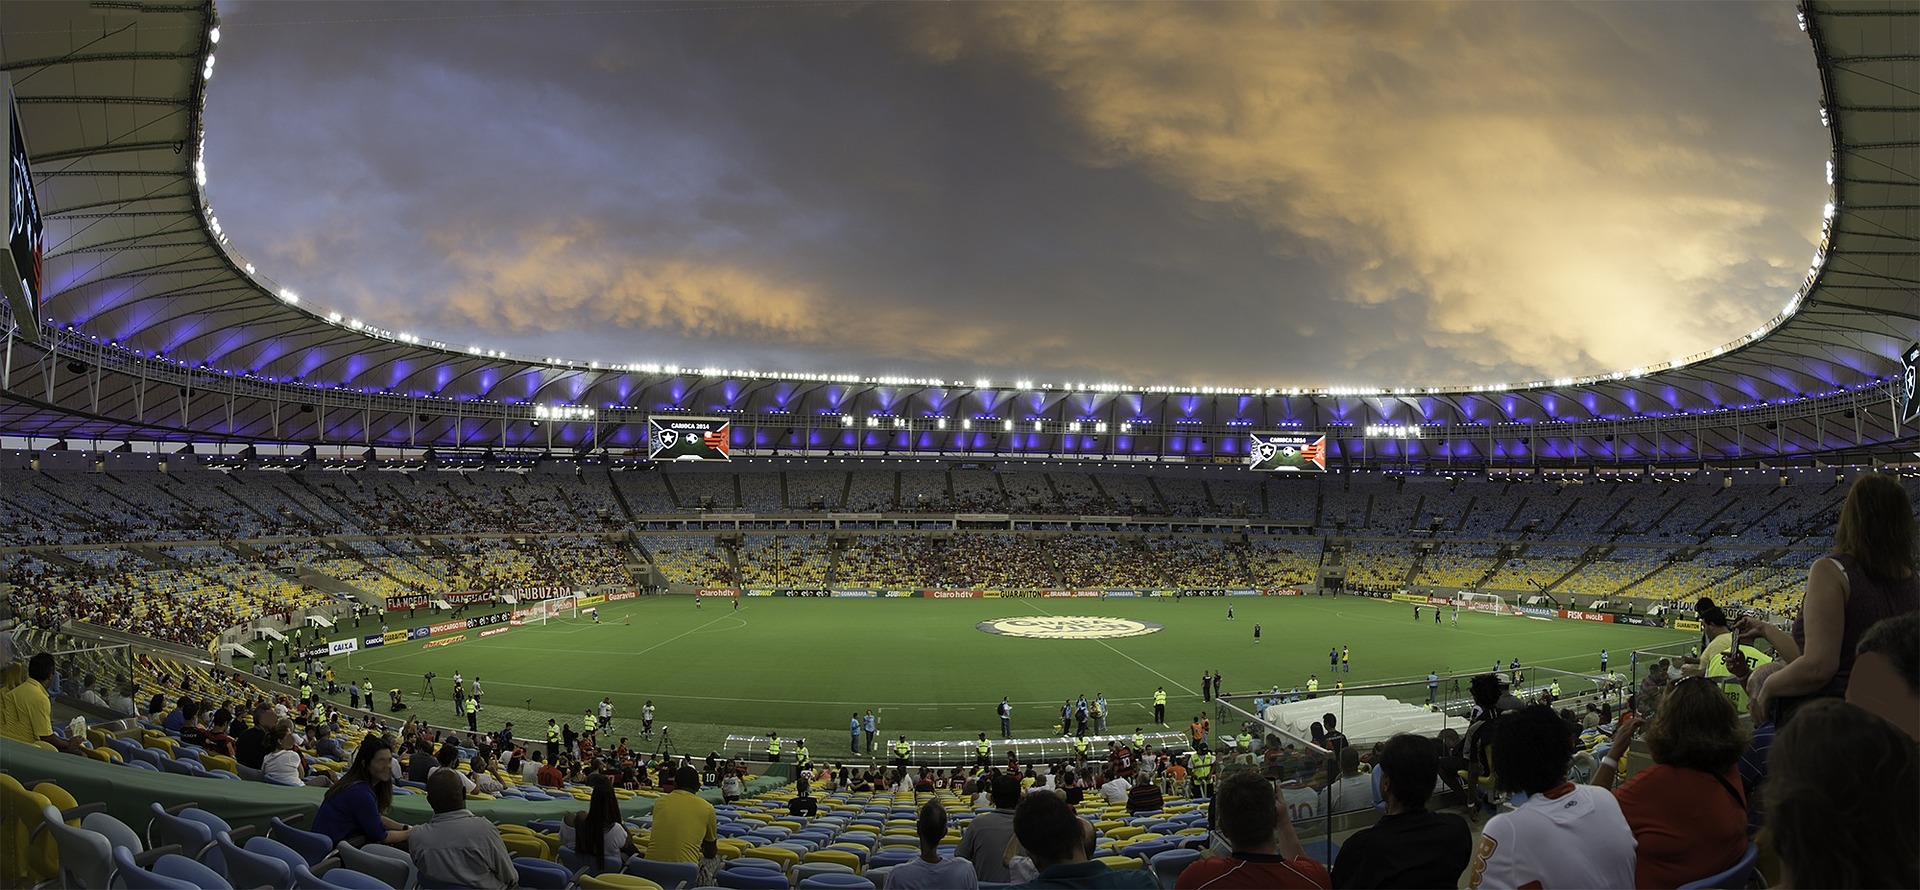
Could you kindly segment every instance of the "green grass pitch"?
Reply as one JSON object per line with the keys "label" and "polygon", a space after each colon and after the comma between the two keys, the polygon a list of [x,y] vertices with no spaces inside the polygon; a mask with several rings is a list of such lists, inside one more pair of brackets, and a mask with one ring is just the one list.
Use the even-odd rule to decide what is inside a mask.
{"label": "green grass pitch", "polygon": [[[413,711],[440,725],[465,725],[453,712],[447,685],[455,670],[484,682],[482,730],[512,719],[521,737],[539,737],[549,715],[578,729],[585,709],[609,694],[617,707],[613,743],[622,735],[638,739],[640,705],[651,698],[682,752],[714,750],[728,733],[805,737],[817,758],[845,750],[847,719],[854,710],[875,709],[883,738],[905,733],[918,739],[998,738],[995,706],[1003,694],[1013,701],[1015,737],[1046,734],[1065,699],[1106,693],[1113,711],[1110,730],[1151,725],[1151,695],[1162,685],[1169,695],[1168,722],[1178,729],[1199,712],[1202,671],[1220,671],[1231,694],[1303,684],[1317,672],[1324,693],[1333,688],[1327,648],[1350,645],[1353,670],[1337,678],[1350,684],[1411,680],[1403,696],[1423,701],[1426,672],[1480,672],[1517,657],[1525,664],[1593,672],[1602,647],[1610,651],[1614,671],[1626,672],[1630,649],[1684,644],[1695,635],[1662,629],[1462,612],[1458,629],[1423,607],[1418,623],[1409,604],[1347,596],[1166,599],[827,599],[743,598],[736,612],[728,599],[708,598],[698,610],[688,597],[646,597],[600,607],[601,621],[564,617],[481,639],[470,629],[463,641],[426,649],[421,641],[367,650],[331,660],[343,680],[369,678],[380,688],[403,688]],[[995,635],[975,629],[983,620],[1046,615],[1116,616],[1163,625],[1150,635],[1108,640],[1044,640]],[[438,701],[425,701],[418,693],[426,671],[438,673]]]}

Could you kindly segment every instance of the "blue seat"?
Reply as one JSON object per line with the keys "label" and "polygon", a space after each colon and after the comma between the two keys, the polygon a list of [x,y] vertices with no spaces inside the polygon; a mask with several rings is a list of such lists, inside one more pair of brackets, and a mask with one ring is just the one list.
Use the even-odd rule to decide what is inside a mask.
{"label": "blue seat", "polygon": [[1150,862],[1153,856],[1175,849],[1177,845],[1169,841],[1148,841],[1127,846],[1122,855],[1138,857],[1143,860],[1143,864]]}
{"label": "blue seat", "polygon": [[156,772],[162,771],[158,766],[143,760],[130,759],[125,761],[126,765],[133,768]]}
{"label": "blue seat", "polygon": [[1200,858],[1202,851],[1186,849],[1174,849],[1156,854],[1148,860],[1148,866],[1155,876],[1162,890],[1172,890],[1179,875],[1188,866]]}
{"label": "blue seat", "polygon": [[616,872],[621,869],[623,858],[616,853],[608,853],[603,855],[600,862],[597,866],[588,859],[582,856],[570,846],[560,846],[558,850],[558,861],[572,873],[577,873],[586,868],[587,873],[596,875],[607,872]]}
{"label": "blue seat", "polygon": [[697,863],[665,862],[650,860],[636,856],[629,859],[622,869],[624,873],[648,879],[670,890],[683,884],[687,887],[693,887],[698,877],[699,867]]}
{"label": "blue seat", "polygon": [[267,837],[297,852],[309,867],[316,865],[332,852],[334,845],[332,840],[326,835],[301,829],[289,824],[277,816],[270,818],[270,826]]}
{"label": "blue seat", "polygon": [[[200,888],[204,890],[232,890],[232,884],[218,872],[201,863],[179,855],[170,854],[161,857],[155,862],[150,872],[152,876],[183,882],[185,886]],[[129,879],[128,883],[131,888],[135,883]]]}
{"label": "blue seat", "polygon": [[328,870],[324,876],[314,876],[310,870],[300,867],[295,876],[295,890],[393,890],[394,886],[366,873],[343,867],[338,867]]}
{"label": "blue seat", "polygon": [[216,872],[225,873],[225,863],[214,842],[214,830],[207,822],[186,815],[198,809],[188,806],[178,814],[170,813],[157,802],[152,802],[149,807],[153,817],[148,828],[148,848],[170,845],[178,845],[186,857],[209,864]]}
{"label": "blue seat", "polygon": [[1757,846],[1750,842],[1746,851],[1734,866],[1723,872],[1697,881],[1681,884],[1679,890],[1738,890],[1747,886],[1759,854]]}
{"label": "blue seat", "polygon": [[716,886],[735,890],[788,890],[789,885],[784,873],[755,868],[723,869],[717,877]]}
{"label": "blue seat", "polygon": [[225,875],[231,883],[243,887],[291,888],[293,883],[290,863],[280,858],[245,849],[233,843],[228,833],[222,832],[215,836],[215,842],[226,864]]}
{"label": "blue seat", "polygon": [[872,881],[859,875],[834,873],[812,875],[799,882],[797,890],[877,890]]}
{"label": "blue seat", "polygon": [[529,890],[564,890],[572,884],[572,876],[564,867],[549,861],[527,857],[515,857],[513,862],[519,877],[520,886]]}
{"label": "blue seat", "polygon": [[901,865],[916,858],[919,854],[902,850],[883,850],[871,855],[867,861],[868,868],[875,868]]}

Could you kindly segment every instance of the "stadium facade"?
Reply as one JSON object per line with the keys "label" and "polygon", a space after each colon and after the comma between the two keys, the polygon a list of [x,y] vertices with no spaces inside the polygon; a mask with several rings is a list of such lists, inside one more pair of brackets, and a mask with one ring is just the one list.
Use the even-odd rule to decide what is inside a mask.
{"label": "stadium facade", "polygon": [[[1665,363],[1581,378],[1375,390],[1312,389],[1272,381],[1245,388],[1070,384],[1012,386],[970,381],[766,374],[709,368],[607,365],[562,357],[527,357],[441,342],[311,308],[232,250],[204,191],[204,99],[217,58],[219,16],[213,4],[13,4],[0,26],[26,154],[14,158],[13,258],[24,280],[9,303],[0,368],[0,434],[36,447],[111,448],[124,442],[308,448],[333,453],[645,454],[650,415],[727,418],[734,455],[1244,463],[1253,431],[1323,432],[1334,466],[1481,469],[1813,464],[1910,461],[1916,449],[1911,349],[1920,336],[1920,9],[1878,2],[1815,2],[1801,10],[1825,98],[1818,110],[1831,135],[1829,208],[1803,283],[1772,320],[1734,341]],[[37,208],[17,199],[21,180],[31,183]]]}

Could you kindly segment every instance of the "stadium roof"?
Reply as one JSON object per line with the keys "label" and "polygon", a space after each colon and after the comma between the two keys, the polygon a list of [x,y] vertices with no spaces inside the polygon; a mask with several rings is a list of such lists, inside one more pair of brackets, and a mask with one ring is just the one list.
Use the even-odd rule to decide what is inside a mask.
{"label": "stadium roof", "polygon": [[1168,390],[1082,384],[977,386],[977,382],[753,373],[723,369],[597,365],[570,359],[487,354],[313,311],[231,253],[203,195],[202,144],[204,96],[217,61],[218,19],[212,3],[14,3],[0,22],[0,66],[11,76],[45,230],[43,347],[10,332],[0,379],[0,434],[83,440],[209,440],[428,447],[571,449],[644,447],[646,414],[733,416],[737,447],[753,450],[1243,458],[1247,431],[1328,430],[1337,454],[1375,459],[1506,464],[1551,461],[1642,463],[1791,458],[1908,442],[1915,432],[1896,417],[1901,353],[1920,336],[1920,7],[1892,2],[1809,2],[1803,12],[1820,71],[1832,141],[1832,212],[1801,295],[1762,329],[1676,362],[1586,378],[1377,390],[1263,389]]}

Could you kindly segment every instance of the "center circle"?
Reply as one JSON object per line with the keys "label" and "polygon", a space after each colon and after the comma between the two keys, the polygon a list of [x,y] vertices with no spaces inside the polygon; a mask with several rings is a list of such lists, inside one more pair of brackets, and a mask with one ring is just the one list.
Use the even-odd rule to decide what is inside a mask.
{"label": "center circle", "polygon": [[1042,639],[1110,639],[1140,636],[1158,632],[1164,628],[1159,623],[1117,618],[1066,615],[1068,616],[1030,616],[1003,618],[979,622],[975,627],[982,632],[1009,636]]}

